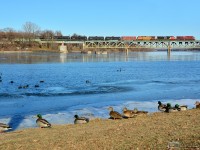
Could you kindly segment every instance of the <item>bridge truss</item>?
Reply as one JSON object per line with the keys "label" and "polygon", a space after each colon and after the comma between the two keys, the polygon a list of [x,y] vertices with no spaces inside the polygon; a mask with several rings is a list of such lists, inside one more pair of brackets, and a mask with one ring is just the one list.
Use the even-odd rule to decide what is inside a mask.
{"label": "bridge truss", "polygon": [[41,44],[45,44],[51,42],[51,43],[66,44],[64,45],[71,44],[79,44],[83,45],[83,49],[88,49],[93,48],[98,49],[98,48],[102,49],[115,48],[122,48],[126,49],[133,48],[148,48],[161,49],[165,49],[170,47],[172,49],[180,49],[185,48],[183,49],[192,48],[200,48],[200,42],[199,40],[193,41],[163,41],[159,40],[149,41],[138,41],[140,40],[134,41],[115,41],[109,40],[111,41],[40,41]]}
{"label": "bridge truss", "polygon": [[165,49],[169,47],[177,49],[180,48],[200,48],[200,41],[158,41],[154,40],[156,41],[85,41],[84,44],[84,48],[127,48],[125,49],[132,48],[150,48]]}

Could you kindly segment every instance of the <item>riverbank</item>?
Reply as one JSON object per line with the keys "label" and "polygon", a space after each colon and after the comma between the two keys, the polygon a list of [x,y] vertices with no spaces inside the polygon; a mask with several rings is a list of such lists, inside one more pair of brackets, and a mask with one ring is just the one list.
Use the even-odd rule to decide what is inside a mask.
{"label": "riverbank", "polygon": [[[104,52],[110,53],[117,52],[125,52],[125,49],[116,49],[118,48],[114,49],[113,48],[103,49],[94,49],[90,48],[92,49],[68,49],[68,52],[71,53],[78,53],[76,52],[83,53],[95,53],[95,54],[99,52],[101,53]],[[14,52],[18,53],[23,52],[21,53],[26,52],[52,52],[61,53],[60,50],[56,49],[55,50],[51,49],[39,48],[29,48],[25,49],[20,49],[16,50],[18,49],[10,50],[0,50],[0,53],[14,53]],[[130,48],[129,51],[136,52],[145,51],[143,52],[156,51],[155,49],[145,48]]]}
{"label": "riverbank", "polygon": [[146,116],[138,116],[135,118],[118,120],[100,119],[96,119],[91,121],[87,124],[77,125],[54,125],[49,129],[44,129],[36,128],[20,130],[13,132],[5,133],[0,135],[0,149],[5,149],[9,150],[16,149],[69,149],[74,149],[78,150],[87,149],[93,149],[97,150],[104,149],[154,149],[152,150],[161,149],[167,149],[167,145],[174,144],[180,147],[180,149],[185,149],[196,150],[200,148],[200,133],[199,135],[200,127],[200,119],[199,121],[200,113],[200,109],[194,109],[186,111],[171,113],[156,113],[150,114]]}
{"label": "riverbank", "polygon": [[46,49],[42,48],[44,49],[40,48],[28,48],[26,49],[21,49],[15,50],[17,49],[11,50],[0,50],[0,53],[23,53],[38,52],[55,52],[59,53],[61,51],[57,50]]}

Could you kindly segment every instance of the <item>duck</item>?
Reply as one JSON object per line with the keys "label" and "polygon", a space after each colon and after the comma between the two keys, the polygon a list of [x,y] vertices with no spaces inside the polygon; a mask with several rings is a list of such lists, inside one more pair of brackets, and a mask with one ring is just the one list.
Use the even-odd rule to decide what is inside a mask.
{"label": "duck", "polygon": [[174,107],[171,107],[171,104],[169,103],[168,102],[166,108],[165,112],[167,112],[167,113],[180,111],[181,110]]}
{"label": "duck", "polygon": [[167,110],[166,109],[166,104],[161,103],[161,101],[158,101],[158,110],[163,111]]}
{"label": "duck", "polygon": [[89,122],[89,118],[83,117],[79,117],[78,115],[74,115],[75,121],[74,119],[74,124],[84,124]]}
{"label": "duck", "polygon": [[123,70],[121,68],[118,70],[116,71],[120,72]]}
{"label": "duck", "polygon": [[47,128],[51,127],[51,125],[47,120],[43,119],[41,114],[38,114],[37,117],[38,119],[36,121],[37,125],[42,128]]}
{"label": "duck", "polygon": [[128,118],[132,118],[136,116],[136,115],[132,110],[128,110],[125,106],[123,109],[123,113],[124,117]]}
{"label": "duck", "polygon": [[116,111],[113,110],[113,107],[109,107],[108,110],[110,110],[110,114],[109,112],[110,117],[114,119],[114,120],[117,119],[122,119],[122,115]]}
{"label": "duck", "polygon": [[84,82],[87,84],[91,83],[91,81],[87,80]]}
{"label": "duck", "polygon": [[133,112],[135,113],[133,114],[140,115],[144,115],[148,114],[148,111],[140,111],[136,108],[134,108]]}
{"label": "duck", "polygon": [[22,88],[21,84],[19,87],[18,85],[18,89],[22,89]]}
{"label": "duck", "polygon": [[183,105],[179,106],[177,103],[175,106],[176,110],[177,109],[180,111],[188,110],[187,109],[188,106],[187,105]]}
{"label": "duck", "polygon": [[23,86],[24,90],[25,89],[29,87],[28,83],[27,85]]}
{"label": "duck", "polygon": [[196,109],[200,109],[200,102],[198,101],[195,102],[196,108]]}
{"label": "duck", "polygon": [[38,88],[40,86],[37,84],[36,83],[35,88]]}
{"label": "duck", "polygon": [[8,130],[12,129],[9,125],[2,123],[0,123],[0,132],[4,132]]}

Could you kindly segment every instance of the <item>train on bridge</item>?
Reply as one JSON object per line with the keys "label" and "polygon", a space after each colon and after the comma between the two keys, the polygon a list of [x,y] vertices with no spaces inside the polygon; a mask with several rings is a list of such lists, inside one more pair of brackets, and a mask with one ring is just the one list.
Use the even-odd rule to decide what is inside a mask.
{"label": "train on bridge", "polygon": [[122,37],[116,36],[105,36],[107,37],[101,36],[68,36],[54,36],[50,38],[38,37],[43,41],[49,40],[62,41],[156,41],[154,40],[161,41],[165,41],[163,40],[170,41],[195,41],[195,37],[193,36],[120,36]]}

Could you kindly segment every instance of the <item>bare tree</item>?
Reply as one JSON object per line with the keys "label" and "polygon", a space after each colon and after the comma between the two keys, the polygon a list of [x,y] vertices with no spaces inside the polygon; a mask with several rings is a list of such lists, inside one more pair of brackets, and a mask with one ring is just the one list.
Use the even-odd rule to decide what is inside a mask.
{"label": "bare tree", "polygon": [[74,33],[72,36],[76,37],[81,35]]}
{"label": "bare tree", "polygon": [[41,33],[41,37],[47,40],[52,40],[54,36],[54,32],[51,30],[46,30]]}
{"label": "bare tree", "polygon": [[47,48],[51,48],[50,47],[52,48],[53,43],[54,39],[54,32],[51,30],[46,30],[41,33],[41,38],[45,39],[47,42],[48,40],[47,44]]}
{"label": "bare tree", "polygon": [[16,31],[14,29],[10,28],[7,28],[3,29],[3,30],[5,34],[5,38],[6,38],[9,43],[10,41],[10,44],[13,44],[16,34]]}
{"label": "bare tree", "polygon": [[55,31],[55,36],[63,36],[61,31]]}
{"label": "bare tree", "polygon": [[0,30],[0,41],[1,41],[6,38],[5,33],[3,30]]}
{"label": "bare tree", "polygon": [[29,45],[31,45],[31,41],[33,41],[35,39],[36,35],[40,29],[37,25],[31,22],[27,22],[23,25],[23,29],[25,33],[25,38],[29,41]]}

